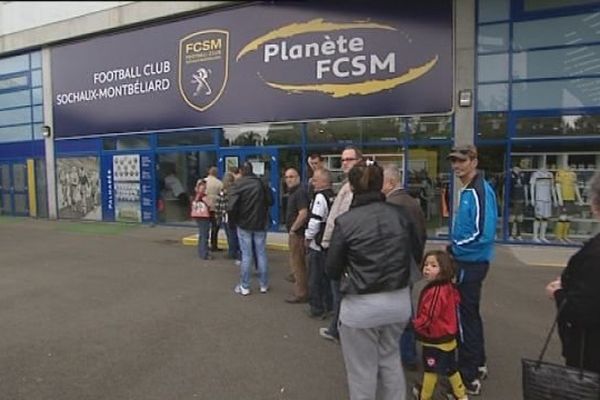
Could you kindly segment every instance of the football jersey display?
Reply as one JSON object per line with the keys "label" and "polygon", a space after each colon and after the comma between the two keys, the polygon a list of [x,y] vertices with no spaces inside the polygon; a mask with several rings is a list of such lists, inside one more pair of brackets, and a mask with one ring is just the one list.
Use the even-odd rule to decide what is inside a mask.
{"label": "football jersey display", "polygon": [[511,200],[515,202],[525,202],[525,181],[524,174],[519,171],[511,170]]}
{"label": "football jersey display", "polygon": [[574,171],[570,170],[564,170],[560,169],[556,174],[555,180],[557,184],[560,184],[560,193],[563,201],[576,201],[575,186],[577,183],[577,177]]}
{"label": "football jersey display", "polygon": [[536,217],[547,218],[551,217],[552,198],[553,200],[552,193],[554,181],[553,174],[547,170],[537,170],[530,176],[530,184],[532,197],[532,201],[534,201],[535,213]]}

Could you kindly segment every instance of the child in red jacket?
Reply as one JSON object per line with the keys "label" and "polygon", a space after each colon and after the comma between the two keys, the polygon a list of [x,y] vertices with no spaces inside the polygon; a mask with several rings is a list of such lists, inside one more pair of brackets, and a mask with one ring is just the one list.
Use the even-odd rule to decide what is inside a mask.
{"label": "child in red jacket", "polygon": [[422,385],[416,385],[413,389],[413,394],[417,399],[428,400],[432,398],[438,376],[442,374],[448,377],[451,384],[454,398],[461,400],[468,400],[463,382],[457,368],[456,356],[458,324],[458,307],[460,300],[460,294],[452,282],[455,272],[455,268],[450,255],[443,250],[429,251],[425,256],[422,267],[423,276],[428,282],[421,292],[416,316],[412,321],[417,337],[422,344],[422,351],[424,370],[424,375]]}

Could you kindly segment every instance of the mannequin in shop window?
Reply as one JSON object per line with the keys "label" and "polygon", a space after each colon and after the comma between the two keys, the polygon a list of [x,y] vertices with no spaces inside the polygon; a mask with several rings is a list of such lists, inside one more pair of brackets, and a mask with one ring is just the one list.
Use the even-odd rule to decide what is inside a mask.
{"label": "mannequin in shop window", "polygon": [[522,223],[523,225],[525,207],[527,203],[527,187],[524,173],[519,166],[514,166],[511,171],[510,182],[510,209],[509,213],[510,235],[510,239],[522,240]]}
{"label": "mannequin in shop window", "polygon": [[533,241],[547,243],[546,234],[548,220],[552,214],[552,206],[557,203],[553,174],[544,166],[537,170],[531,175],[529,184],[531,192],[531,204],[534,208]]}
{"label": "mannequin in shop window", "polygon": [[577,211],[578,206],[583,204],[582,198],[578,186],[576,173],[568,166],[556,172],[555,181],[558,204],[560,208],[560,214],[555,227],[555,235],[557,239],[563,242],[570,242],[568,237],[570,228],[571,218]]}

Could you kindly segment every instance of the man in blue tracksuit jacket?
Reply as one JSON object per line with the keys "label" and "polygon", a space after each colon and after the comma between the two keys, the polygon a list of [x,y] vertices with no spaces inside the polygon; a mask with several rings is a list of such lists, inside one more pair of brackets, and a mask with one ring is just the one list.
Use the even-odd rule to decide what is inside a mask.
{"label": "man in blue tracksuit jacket", "polygon": [[479,310],[480,306],[482,283],[487,274],[494,251],[494,243],[497,220],[497,207],[496,196],[492,188],[477,171],[478,160],[476,147],[470,145],[454,147],[448,156],[453,170],[463,185],[460,194],[459,204],[453,222],[450,250],[457,263],[457,284],[461,297],[459,311],[460,321],[459,368],[468,393],[477,396],[481,390],[481,380],[487,376],[487,372],[482,321]]}

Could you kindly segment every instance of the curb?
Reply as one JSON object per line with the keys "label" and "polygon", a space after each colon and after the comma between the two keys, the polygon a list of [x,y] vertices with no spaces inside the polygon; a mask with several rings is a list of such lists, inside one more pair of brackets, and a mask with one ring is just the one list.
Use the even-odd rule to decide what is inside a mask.
{"label": "curb", "polygon": [[[270,243],[267,241],[266,247],[270,250],[285,251],[289,251],[289,245],[282,243]],[[189,246],[198,246],[198,234],[187,236],[182,238],[182,244]],[[219,247],[226,249],[228,248],[227,241],[223,239],[219,239],[218,242]]]}

